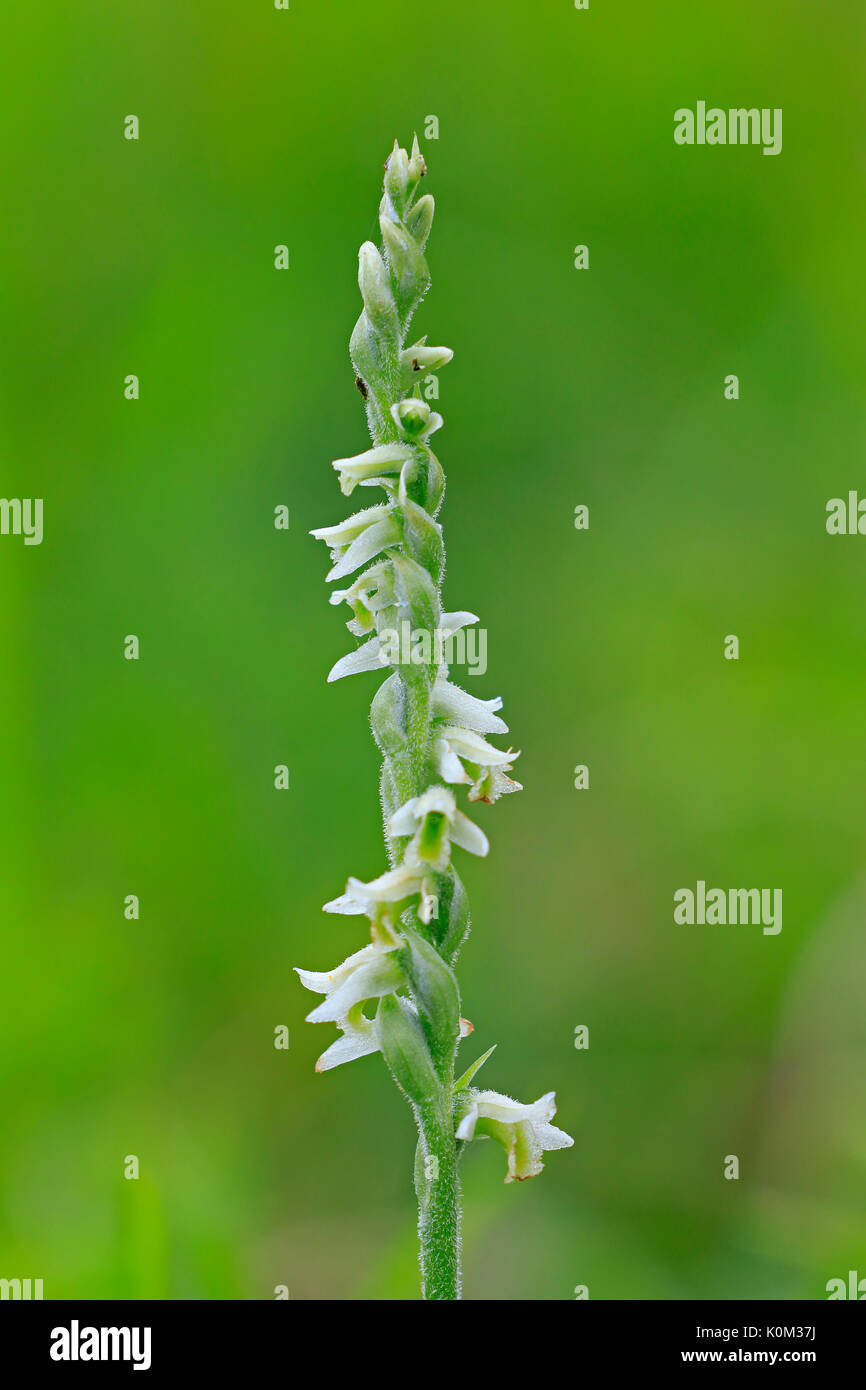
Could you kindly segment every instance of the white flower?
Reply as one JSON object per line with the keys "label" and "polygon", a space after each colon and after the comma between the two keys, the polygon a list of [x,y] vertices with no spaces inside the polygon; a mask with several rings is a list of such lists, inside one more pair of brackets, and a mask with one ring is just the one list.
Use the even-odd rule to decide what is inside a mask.
{"label": "white flower", "polygon": [[426,876],[427,869],[421,865],[405,863],[367,883],[350,876],[344,894],[324,905],[324,911],[349,915],[367,915],[374,924],[383,924],[387,930],[393,930],[393,916],[398,914],[412,897],[421,896],[417,914],[424,923],[429,923],[438,905],[430,883]]}
{"label": "white flower", "polygon": [[511,750],[499,750],[473,731],[454,725],[442,725],[437,728],[432,747],[434,761],[442,779],[450,784],[470,784],[469,800],[495,801],[500,795],[523,789],[520,784],[507,776],[519,754]]}
{"label": "white flower", "polygon": [[398,427],[414,440],[424,441],[444,424],[443,419],[439,413],[431,411],[429,406],[423,399],[412,397],[391,405],[391,415]]}
{"label": "white flower", "polygon": [[378,563],[365,571],[346,589],[332,591],[329,601],[333,606],[345,602],[352,608],[354,616],[347,624],[348,630],[358,637],[368,634],[375,628],[375,614],[381,609],[395,602],[392,564],[386,561]]}
{"label": "white flower", "polygon": [[328,543],[334,565],[326,577],[327,581],[345,577],[372,559],[388,546],[398,543],[402,539],[399,515],[386,504],[380,504],[360,511],[336,526],[315,529],[309,534]]}
{"label": "white flower", "polygon": [[404,384],[409,385],[414,381],[419,372],[436,372],[453,359],[453,350],[443,346],[427,346],[426,335],[418,341],[402,351],[401,357]]}
{"label": "white flower", "polygon": [[316,1071],[324,1071],[342,1063],[378,1050],[379,1043],[374,1020],[368,1019],[363,1013],[364,1002],[393,992],[405,984],[405,976],[393,955],[394,947],[371,944],[355,953],[329,972],[313,972],[295,968],[305,988],[327,996],[307,1017],[308,1022],[335,1022],[343,1034],[317,1061]]}
{"label": "white flower", "polygon": [[[363,1012],[364,1002],[395,992],[406,984],[406,978],[393,955],[394,946],[367,945],[329,972],[313,972],[295,968],[303,985],[313,992],[326,995],[326,999],[307,1016],[307,1022],[334,1022],[343,1034],[318,1058],[315,1071],[324,1072],[342,1064],[380,1050],[381,1045],[376,1018],[368,1018]],[[473,1031],[473,1025],[462,1017],[459,1022],[459,1037],[466,1037]]]}
{"label": "white flower", "polygon": [[447,868],[450,858],[450,847],[453,842],[475,855],[484,856],[489,852],[489,843],[483,832],[457,808],[454,794],[446,787],[434,786],[427,789],[422,795],[407,802],[394,813],[389,823],[389,833],[393,836],[413,836],[404,856],[407,862],[424,863],[429,869],[441,872]]}
{"label": "white flower", "polygon": [[341,490],[344,495],[350,495],[357,485],[370,486],[385,482],[388,476],[399,474],[404,463],[413,456],[405,444],[385,444],[366,451],[356,456],[334,460],[332,466],[338,471]]}
{"label": "white flower", "polygon": [[345,893],[324,905],[323,911],[350,915],[373,915],[381,905],[399,902],[421,891],[422,872],[416,866],[403,864],[367,883],[353,877],[349,878]]}
{"label": "white flower", "polygon": [[572,1147],[574,1139],[550,1123],[556,1112],[555,1092],[548,1093],[532,1104],[525,1105],[494,1091],[468,1091],[463,1106],[463,1112],[455,1136],[462,1141],[490,1137],[500,1143],[507,1154],[508,1166],[505,1182],[520,1181],[539,1174],[543,1170],[542,1152]]}
{"label": "white flower", "polygon": [[307,1022],[338,1022],[346,1017],[357,1004],[393,991],[405,982],[405,977],[392,953],[395,948],[372,944],[362,948],[329,972],[313,972],[295,968],[305,988],[325,995],[326,999],[307,1016]]}

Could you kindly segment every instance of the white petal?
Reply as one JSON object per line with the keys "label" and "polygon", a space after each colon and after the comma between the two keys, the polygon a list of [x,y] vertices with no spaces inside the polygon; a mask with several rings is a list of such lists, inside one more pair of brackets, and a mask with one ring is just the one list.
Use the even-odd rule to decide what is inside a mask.
{"label": "white petal", "polygon": [[402,465],[412,454],[404,446],[393,443],[372,448],[356,456],[334,460],[332,466],[339,472],[344,472],[357,479],[369,476],[372,472],[389,471],[384,466],[395,464]]}
{"label": "white petal", "polygon": [[326,994],[333,990],[359,966],[381,949],[371,945],[367,945],[351,955],[332,970],[325,972],[306,971],[300,968],[295,968],[305,988],[318,993]]}
{"label": "white petal", "polygon": [[346,1018],[351,1008],[367,999],[378,998],[390,993],[403,982],[404,976],[397,962],[389,956],[380,952],[377,958],[361,965],[332,993],[306,1017],[308,1022],[338,1022]]}
{"label": "white petal", "polygon": [[306,971],[301,968],[295,967],[303,986],[313,992],[327,994],[333,976],[328,972],[316,972]]}
{"label": "white petal", "polygon": [[412,798],[397,810],[390,818],[388,829],[391,836],[413,835],[417,827],[417,818],[415,810],[418,803],[418,798]]}
{"label": "white petal", "polygon": [[472,779],[466,772],[458,756],[453,751],[445,738],[437,738],[433,744],[432,750],[437,769],[445,782],[454,784],[471,783]]}
{"label": "white petal", "polygon": [[510,1097],[494,1091],[481,1091],[474,1098],[480,1115],[505,1124],[512,1124],[526,1120],[537,1122],[548,1122],[555,1113],[555,1092],[548,1093],[532,1104],[523,1104]]}
{"label": "white petal", "polygon": [[559,1149],[573,1147],[574,1139],[564,1131],[554,1126],[542,1123],[534,1125],[535,1135],[543,1151],[551,1151]]}
{"label": "white petal", "polygon": [[359,915],[365,913],[365,906],[352,893],[347,892],[323,905],[323,911],[345,915]]}
{"label": "white petal", "polygon": [[364,1020],[369,1024],[369,1028],[355,1026],[347,1027],[343,1035],[334,1042],[319,1058],[316,1064],[316,1071],[320,1073],[379,1050],[379,1041],[373,1020]]}
{"label": "white petal", "polygon": [[382,550],[400,539],[400,533],[396,517],[392,514],[366,528],[349,546],[345,553],[329,572],[325,579],[329,582],[344,577],[365,564]]}
{"label": "white petal", "polygon": [[325,905],[324,910],[348,914],[368,913],[381,903],[397,902],[418,892],[420,888],[420,881],[416,870],[411,866],[404,864],[367,883],[354,878],[349,878],[346,894]]}
{"label": "white petal", "polygon": [[376,636],[336,662],[329,673],[327,679],[329,683],[350,675],[372,670],[381,670],[383,664],[381,658],[379,640]]}
{"label": "white petal", "polygon": [[333,526],[313,529],[310,533],[313,537],[325,541],[329,546],[346,545],[363,533],[369,526],[381,520],[389,514],[387,504],[378,504],[372,507],[364,509],[348,517],[344,521]]}
{"label": "white petal", "polygon": [[457,811],[451,825],[450,837],[453,843],[476,855],[483,857],[489,852],[489,842],[483,831],[461,812]]}
{"label": "white petal", "polygon": [[348,885],[351,892],[362,895],[369,903],[396,902],[418,891],[420,886],[417,873],[411,866],[402,865],[396,869],[389,871],[366,884],[351,878]]}
{"label": "white petal", "polygon": [[502,701],[498,696],[489,701],[483,701],[469,694],[450,682],[442,680],[436,683],[433,692],[433,701],[434,713],[439,717],[455,718],[463,725],[480,733],[508,733],[508,727],[494,712],[502,708]]}
{"label": "white petal", "polygon": [[476,1124],[479,1117],[477,1107],[473,1106],[466,1112],[455,1132],[457,1138],[466,1141],[471,1141],[474,1136]]}
{"label": "white petal", "polygon": [[469,730],[450,725],[442,725],[438,731],[439,736],[445,738],[453,751],[460,757],[464,757],[474,763],[484,766],[504,766],[511,763],[519,754],[509,750],[504,751],[496,748],[480,735]]}
{"label": "white petal", "polygon": [[442,613],[440,621],[440,629],[445,636],[453,634],[465,627],[479,621],[478,616],[466,611],[462,610],[451,613]]}

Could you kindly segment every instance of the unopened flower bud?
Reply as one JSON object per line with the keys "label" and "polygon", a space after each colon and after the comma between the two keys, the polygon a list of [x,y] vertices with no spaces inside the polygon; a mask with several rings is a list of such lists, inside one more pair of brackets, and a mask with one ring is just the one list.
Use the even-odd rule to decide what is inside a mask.
{"label": "unopened flower bud", "polygon": [[376,328],[394,337],[399,336],[399,322],[389,273],[380,253],[373,243],[368,241],[361,246],[359,253],[359,285],[367,313]]}
{"label": "unopened flower bud", "polygon": [[419,246],[423,249],[429,236],[433,220],[435,205],[432,195],[427,194],[418,200],[405,216],[405,224],[408,230]]}
{"label": "unopened flower bud", "polygon": [[392,412],[396,421],[408,435],[420,436],[426,431],[430,421],[431,412],[428,404],[420,398],[410,398],[395,405]]}
{"label": "unopened flower bud", "polygon": [[423,399],[412,397],[394,404],[391,413],[396,423],[410,437],[417,440],[423,440],[440,428],[443,422],[441,416],[436,412],[431,412],[429,405]]}
{"label": "unopened flower bud", "polygon": [[409,179],[409,160],[406,150],[395,141],[394,147],[387,161],[384,183],[385,189],[399,211],[406,196]]}
{"label": "unopened flower bud", "polygon": [[417,135],[416,133],[413,138],[413,143],[410,157],[408,163],[408,175],[410,183],[415,184],[426,174],[426,164],[420,150]]}

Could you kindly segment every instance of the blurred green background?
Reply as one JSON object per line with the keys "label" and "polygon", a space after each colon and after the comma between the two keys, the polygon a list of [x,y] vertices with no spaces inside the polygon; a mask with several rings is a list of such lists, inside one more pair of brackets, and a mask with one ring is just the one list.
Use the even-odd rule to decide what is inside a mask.
{"label": "blurred green background", "polygon": [[[382,871],[376,753],[365,721],[376,677],[323,684],[348,637],[324,587],[327,553],[306,532],[347,514],[328,461],[365,447],[364,419],[347,358],[359,242],[374,235],[383,159],[435,113],[441,137],[424,145],[439,210],[429,249],[434,284],[415,326],[456,351],[441,380],[448,608],[473,608],[489,631],[489,675],[454,674],[476,695],[502,694],[526,791],[477,814],[493,843],[489,860],[465,865],[475,924],[459,965],[465,1011],[477,1028],[464,1059],[498,1041],[485,1083],[528,1100],[553,1087],[575,1149],[551,1156],[542,1179],[506,1188],[500,1150],[474,1145],[464,1164],[468,1298],[599,1298],[824,1298],[827,1279],[866,1269],[864,941],[864,539],[827,537],[825,502],[863,484],[863,8],[853,3],[592,3],[585,13],[566,0],[428,7],[271,0],[69,5],[54,0],[12,10],[3,27],[2,495],[45,498],[45,543],[1,537],[2,919],[0,1276],[44,1277],[46,1297],[269,1298],[280,1283],[297,1299],[416,1297],[411,1117],[377,1057],[316,1077],[312,1065],[335,1031],[302,1023],[312,1003],[291,967],[327,968],[363,942],[362,924],[320,914],[348,876]],[[784,888],[784,931],[675,926],[672,892],[696,882]],[[674,146],[673,110],[707,104],[784,108],[784,152]],[[740,662],[722,660],[725,634],[739,634]],[[122,659],[125,634],[140,636],[140,662]],[[289,764],[291,790],[273,790],[275,764]],[[590,790],[573,790],[575,764],[590,765]],[[290,246],[291,270],[273,269],[275,244]],[[292,509],[288,534],[272,528],[278,503]],[[574,531],[575,504],[590,506],[590,531]],[[124,920],[126,894],[140,894],[141,920]],[[573,269],[575,244],[589,244],[590,270]],[[124,400],[126,374],[140,375],[141,400]],[[123,1180],[125,1155],[140,1157],[140,1181]],[[129,113],[142,122],[137,144],[121,137]],[[740,375],[740,401],[722,398],[730,372]],[[574,1050],[576,1025],[590,1026],[590,1051]],[[278,1024],[292,1030],[288,1053],[272,1046]],[[740,1156],[739,1182],[721,1176],[730,1153]]]}

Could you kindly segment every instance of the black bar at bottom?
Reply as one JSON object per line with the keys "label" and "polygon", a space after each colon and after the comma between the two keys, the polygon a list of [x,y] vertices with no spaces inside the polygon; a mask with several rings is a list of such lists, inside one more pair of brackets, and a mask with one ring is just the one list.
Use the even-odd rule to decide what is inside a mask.
{"label": "black bar at bottom", "polygon": [[459,1326],[470,1342],[453,1343],[454,1375],[467,1371],[488,1380],[492,1367],[519,1348],[528,1350],[544,1376],[549,1358],[572,1361],[576,1377],[585,1369],[669,1371],[672,1367],[807,1366],[826,1374],[844,1369],[862,1378],[865,1319],[858,1309],[840,1302],[528,1302],[503,1325],[501,1304],[477,1302],[444,1306],[282,1302],[7,1302],[0,1303],[0,1362],[8,1372],[10,1363],[26,1375],[31,1370],[58,1376],[138,1373],[138,1377],[194,1372],[199,1382],[281,1365],[290,1377],[313,1361],[330,1380],[343,1367],[369,1367],[380,1355],[395,1373],[402,1353],[417,1358],[424,1345],[417,1337]]}

